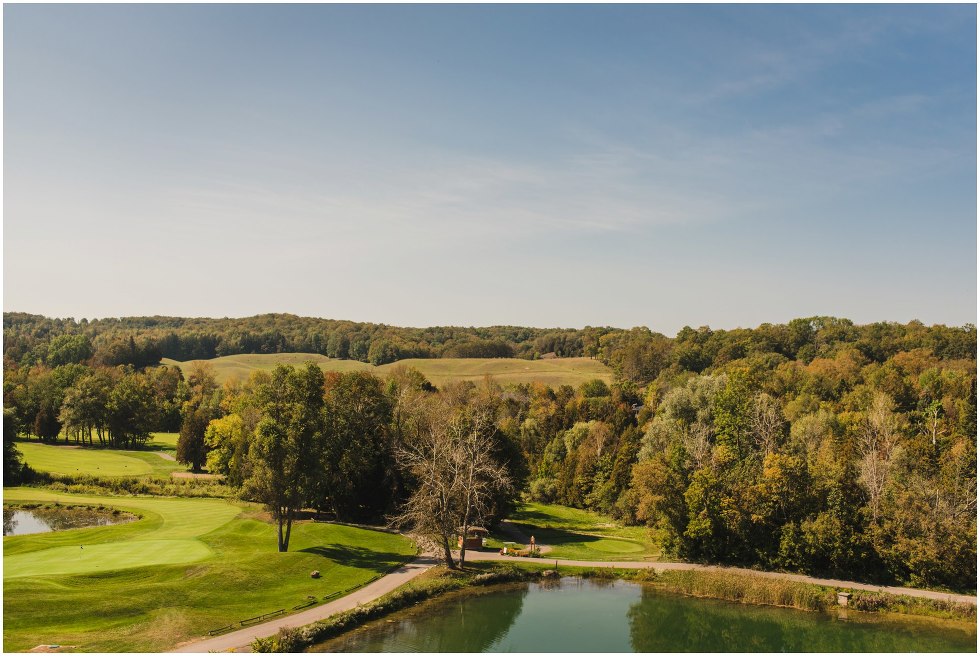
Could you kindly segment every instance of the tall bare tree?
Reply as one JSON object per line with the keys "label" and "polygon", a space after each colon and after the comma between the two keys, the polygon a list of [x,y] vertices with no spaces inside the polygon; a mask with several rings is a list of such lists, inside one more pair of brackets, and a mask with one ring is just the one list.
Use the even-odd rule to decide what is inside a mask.
{"label": "tall bare tree", "polygon": [[[494,456],[493,433],[495,429],[493,415],[481,408],[467,407],[465,394],[456,389],[438,398],[419,401],[406,425],[406,440],[397,449],[397,461],[414,483],[414,490],[393,521],[396,525],[409,527],[417,533],[434,541],[441,549],[446,564],[454,569],[457,565],[452,556],[452,543],[458,534],[466,535],[471,527],[488,519],[495,493],[512,485],[506,469]],[[460,552],[459,567],[465,563],[465,540]]]}
{"label": "tall bare tree", "polygon": [[774,452],[784,437],[786,428],[786,422],[784,418],[778,401],[765,392],[756,395],[753,399],[752,411],[750,417],[751,434],[756,445],[762,453],[763,458]]}
{"label": "tall bare tree", "polygon": [[900,417],[893,412],[894,403],[886,393],[876,393],[861,425],[859,436],[859,446],[862,458],[860,464],[860,481],[867,492],[873,524],[878,524],[882,498],[895,463],[901,428]]}

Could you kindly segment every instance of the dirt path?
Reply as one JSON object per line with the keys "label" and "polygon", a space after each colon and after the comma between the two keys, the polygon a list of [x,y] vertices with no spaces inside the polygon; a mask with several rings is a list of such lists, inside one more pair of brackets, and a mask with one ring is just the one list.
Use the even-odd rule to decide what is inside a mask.
{"label": "dirt path", "polygon": [[881,592],[899,595],[957,602],[977,605],[977,596],[963,595],[909,588],[884,586],[831,579],[825,579],[793,574],[774,572],[762,572],[743,568],[711,566],[689,563],[620,561],[581,561],[544,558],[540,559],[520,558],[501,555],[495,552],[467,552],[468,560],[495,561],[526,561],[544,563],[556,562],[560,566],[630,569],[652,568],[659,571],[672,570],[699,570],[736,573],[783,579],[834,587]]}
{"label": "dirt path", "polygon": [[182,653],[225,652],[247,648],[255,638],[275,635],[282,627],[299,627],[309,624],[374,600],[400,586],[421,574],[436,564],[436,560],[427,556],[422,556],[370,584],[337,600],[291,615],[212,638],[182,644],[171,651]]}
{"label": "dirt path", "polygon": [[176,458],[172,454],[160,451],[156,451],[157,455],[166,460],[172,461],[176,461]]}

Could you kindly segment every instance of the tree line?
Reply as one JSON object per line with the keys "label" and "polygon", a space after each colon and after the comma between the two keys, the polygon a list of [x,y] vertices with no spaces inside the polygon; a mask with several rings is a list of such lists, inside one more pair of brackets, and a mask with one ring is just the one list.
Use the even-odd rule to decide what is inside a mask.
{"label": "tree line", "polygon": [[[608,391],[597,381],[577,393],[532,386],[524,398],[520,440],[530,468],[528,491],[534,499],[608,512],[624,521],[649,525],[667,555],[690,560],[777,569],[881,582],[972,589],[976,580],[976,445],[976,356],[949,358],[926,347],[900,351],[880,363],[869,358],[852,341],[807,362],[761,352],[710,366],[697,373],[670,365],[644,388],[622,382]],[[644,397],[633,422],[624,414],[633,393]]]}
{"label": "tree line", "polygon": [[163,357],[184,361],[239,354],[300,352],[368,362],[379,365],[410,358],[462,357],[467,358],[517,357],[530,359],[552,354],[558,357],[595,357],[612,367],[620,379],[645,386],[667,368],[697,372],[754,354],[769,354],[806,362],[833,352],[842,344],[852,344],[868,360],[881,362],[901,351],[925,348],[946,359],[975,357],[976,327],[926,326],[916,321],[903,324],[883,322],[859,326],[848,320],[829,317],[798,318],[786,324],[765,324],[753,329],[717,330],[685,327],[672,338],[645,328],[624,329],[588,326],[581,329],[549,329],[503,326],[481,328],[449,327],[411,328],[274,314],[238,319],[195,319],[168,317],[141,317],[98,319],[56,319],[22,313],[4,312],[4,367],[44,364],[50,367],[73,363],[107,366],[130,365],[138,369],[157,364]]}
{"label": "tree line", "polygon": [[[53,360],[20,365],[8,359],[4,387],[5,416],[20,433],[133,444],[152,427],[180,431],[179,457],[192,466],[219,472],[245,495],[260,498],[265,472],[291,471],[287,446],[302,445],[294,479],[299,498],[289,501],[352,521],[430,521],[425,530],[446,553],[454,534],[468,522],[501,516],[517,490],[535,499],[606,512],[625,522],[648,525],[667,554],[685,559],[782,569],[851,578],[965,589],[976,581],[976,329],[887,323],[857,326],[843,319],[811,318],[746,330],[683,329],[673,340],[644,329],[608,332],[582,344],[615,368],[616,384],[591,381],[580,386],[450,384],[437,391],[416,371],[402,368],[384,381],[366,373],[342,374],[283,369],[219,387],[205,367],[190,370],[186,381],[176,369],[74,363],[60,352],[78,350],[76,342],[51,338]],[[284,539],[288,536],[291,505],[266,502],[283,521]],[[453,490],[449,496],[413,496],[421,490]],[[481,462],[472,472],[462,465]]]}
{"label": "tree line", "polygon": [[[142,317],[102,319],[56,319],[22,313],[4,312],[4,359],[17,365],[87,363],[109,366],[128,364],[138,368],[158,363],[162,357],[183,361],[241,354],[297,352],[319,354],[334,358],[357,360],[380,365],[403,359],[451,357],[474,358],[516,357],[530,359],[552,353],[560,357],[583,355],[582,331],[570,329],[546,329],[500,326],[482,328],[462,327],[402,328],[385,325],[272,314],[240,319],[196,319],[165,317]],[[585,329],[602,333],[613,329]]]}
{"label": "tree line", "polygon": [[130,366],[110,367],[72,364],[50,367],[42,364],[29,367],[9,367],[4,370],[4,410],[10,413],[10,422],[16,434],[51,442],[61,439],[83,444],[128,448],[138,447],[146,442],[153,431],[174,432],[180,427],[182,419],[181,410],[190,390],[179,369],[162,366],[137,370]]}

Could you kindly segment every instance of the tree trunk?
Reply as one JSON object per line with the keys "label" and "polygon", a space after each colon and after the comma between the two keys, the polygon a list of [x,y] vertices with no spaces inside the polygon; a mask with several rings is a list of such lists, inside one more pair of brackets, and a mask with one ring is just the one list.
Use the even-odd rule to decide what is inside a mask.
{"label": "tree trunk", "polygon": [[281,510],[277,513],[278,531],[278,551],[281,552],[287,551],[284,546],[283,535],[283,526],[285,519],[283,514]]}
{"label": "tree trunk", "polygon": [[470,532],[470,518],[469,505],[470,501],[468,491],[466,497],[466,505],[467,503],[466,513],[463,517],[463,544],[460,545],[459,550],[459,566],[461,570],[466,563],[466,538]]}
{"label": "tree trunk", "polygon": [[446,562],[447,566],[452,569],[456,569],[456,564],[452,557],[449,541],[444,536],[443,538],[444,555]]}
{"label": "tree trunk", "polygon": [[283,545],[282,551],[288,551],[288,548],[290,539],[291,527],[293,519],[293,509],[289,508],[287,511],[286,530],[285,539]]}

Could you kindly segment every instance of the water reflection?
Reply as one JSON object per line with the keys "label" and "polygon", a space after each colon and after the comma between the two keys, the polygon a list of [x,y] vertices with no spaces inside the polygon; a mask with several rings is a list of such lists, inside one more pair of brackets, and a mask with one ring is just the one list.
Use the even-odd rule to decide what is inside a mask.
{"label": "water reflection", "polygon": [[846,620],[833,613],[804,612],[786,609],[681,597],[645,587],[641,599],[629,609],[631,645],[635,652],[683,651],[688,652],[840,652],[975,651],[976,633],[965,627],[958,629],[923,618],[895,618],[855,612]]}
{"label": "water reflection", "polygon": [[[397,613],[388,618],[321,644],[309,651],[324,652],[491,652],[521,613],[528,588],[527,584],[518,584],[505,589],[481,590],[482,594],[452,594],[440,600],[436,608],[427,604]],[[480,612],[472,613],[474,604],[479,606]]]}
{"label": "water reflection", "polygon": [[833,613],[809,613],[787,609],[745,605],[671,595],[650,587],[626,582],[563,578],[559,584],[541,582],[466,591],[425,603],[316,646],[312,651],[395,652],[750,652],[976,651],[976,625],[916,618],[892,617],[852,612],[846,620]]}
{"label": "water reflection", "polygon": [[134,515],[111,509],[101,509],[79,506],[51,506],[47,507],[3,507],[3,536],[32,534],[89,527],[110,525],[132,521],[137,519]]}

